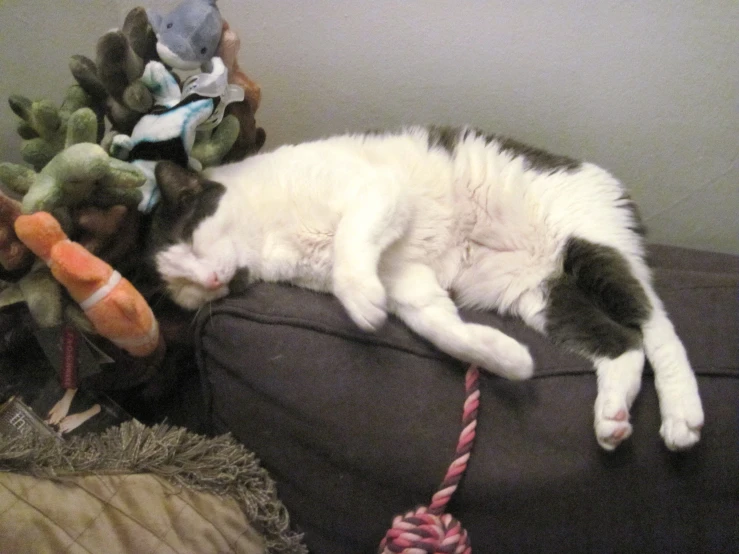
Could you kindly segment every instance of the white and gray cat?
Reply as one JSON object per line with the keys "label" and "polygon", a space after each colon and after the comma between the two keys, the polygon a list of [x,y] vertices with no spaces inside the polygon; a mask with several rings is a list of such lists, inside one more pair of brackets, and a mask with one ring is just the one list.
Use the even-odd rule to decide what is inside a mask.
{"label": "white and gray cat", "polygon": [[228,294],[230,281],[245,268],[251,281],[284,282],[336,295],[356,325],[369,332],[379,328],[391,312],[445,353],[510,379],[527,379],[534,371],[528,348],[492,327],[461,321],[456,307],[469,307],[516,315],[552,340],[589,358],[596,368],[598,391],[595,407],[595,433],[603,449],[612,450],[632,433],[628,412],[638,392],[646,356],[653,367],[662,416],[661,435],[669,449],[686,449],[698,441],[704,418],[697,383],[685,351],[651,283],[639,217],[623,186],[604,169],[469,128],[411,127],[398,132],[346,135],[290,146],[211,169],[200,176],[163,161],[155,172],[164,197],[153,222],[157,234],[155,264],[174,301],[190,310]]}

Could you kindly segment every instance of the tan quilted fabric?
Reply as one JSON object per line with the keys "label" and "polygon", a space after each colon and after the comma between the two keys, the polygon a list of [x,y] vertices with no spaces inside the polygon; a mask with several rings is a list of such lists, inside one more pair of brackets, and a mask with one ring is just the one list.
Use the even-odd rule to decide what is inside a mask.
{"label": "tan quilted fabric", "polygon": [[152,474],[92,475],[71,477],[54,480],[3,472],[0,476],[0,553],[69,554],[122,554],[227,553],[256,554],[265,552],[262,537],[248,522],[235,500],[176,486]]}

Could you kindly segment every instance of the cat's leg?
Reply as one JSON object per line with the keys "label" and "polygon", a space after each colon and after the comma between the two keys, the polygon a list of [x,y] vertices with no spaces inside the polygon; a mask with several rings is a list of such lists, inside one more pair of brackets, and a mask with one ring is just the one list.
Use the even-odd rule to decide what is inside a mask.
{"label": "cat's leg", "polygon": [[[554,342],[591,360],[595,367],[597,378],[597,395],[594,407],[594,427],[596,438],[603,449],[612,450],[631,435],[630,409],[640,389],[645,356],[639,331],[618,321],[602,307],[589,291],[582,289],[574,278],[564,275],[550,283],[545,312],[545,332]],[[611,294],[619,294],[616,284],[610,290]]]}
{"label": "cat's leg", "polygon": [[562,266],[544,283],[544,332],[555,342],[592,360],[597,374],[597,396],[594,409],[596,437],[603,448],[611,451],[631,434],[629,411],[640,388],[645,354],[645,342],[641,327],[652,317],[653,311],[647,289],[632,263],[632,256],[609,246],[598,244],[573,236],[566,244],[562,256]]}
{"label": "cat's leg", "polygon": [[646,266],[641,260],[634,260],[640,279],[652,308],[650,316],[643,324],[641,328],[644,339],[644,349],[654,371],[655,385],[659,399],[662,422],[660,433],[667,447],[672,450],[681,450],[689,448],[699,441],[704,421],[704,415],[696,378],[689,361],[683,344],[677,335],[660,299],[654,290],[649,278]]}
{"label": "cat's leg", "polygon": [[597,395],[594,408],[594,427],[597,440],[604,449],[612,450],[631,435],[632,429],[629,419],[629,411],[640,389],[645,358],[638,330],[621,325],[594,303],[593,298],[577,287],[576,281],[566,278],[551,281],[545,293],[543,288],[527,291],[521,295],[512,308],[529,326],[545,334],[556,343],[584,356],[593,362],[597,377]]}
{"label": "cat's leg", "polygon": [[632,434],[632,426],[630,422],[630,409],[640,389],[645,358],[644,351],[640,349],[632,349],[614,358],[606,357],[594,359],[597,377],[597,395],[594,407],[594,426],[596,437],[600,445],[606,450],[613,450]]}
{"label": "cat's leg", "polygon": [[339,299],[354,322],[361,328],[368,331],[375,331],[385,322],[387,314],[386,291],[378,276],[378,265],[382,252],[403,235],[410,221],[410,208],[402,187],[390,172],[372,171],[371,178],[365,177],[366,183],[359,186],[359,193],[347,208],[337,226],[334,238],[334,255],[332,279],[334,295]]}
{"label": "cat's leg", "polygon": [[390,300],[390,309],[413,330],[431,342],[442,351],[458,359],[478,365],[487,370],[509,379],[525,379],[531,377],[533,370],[533,361],[527,348],[514,339],[488,326],[464,322],[459,316],[456,306],[448,294],[440,285],[432,269],[420,263],[399,263],[383,272]]}
{"label": "cat's leg", "polygon": [[630,431],[623,426],[621,408],[629,407],[639,387],[638,378],[645,353],[653,368],[662,418],[661,434],[668,448],[675,450],[688,448],[699,440],[704,418],[696,380],[683,345],[677,336],[660,300],[654,290],[646,263],[629,248],[619,251],[614,248],[596,244],[580,239],[572,239],[564,250],[563,273],[550,282],[547,316],[547,331],[551,336],[594,359],[598,376],[598,398],[596,402],[596,433],[604,448],[614,447]]}

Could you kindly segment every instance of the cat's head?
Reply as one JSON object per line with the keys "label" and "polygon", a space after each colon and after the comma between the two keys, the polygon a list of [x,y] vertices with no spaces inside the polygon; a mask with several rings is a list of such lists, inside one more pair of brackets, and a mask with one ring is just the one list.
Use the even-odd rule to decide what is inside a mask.
{"label": "cat's head", "polygon": [[186,309],[196,309],[209,302],[224,296],[229,292],[228,285],[236,273],[235,258],[232,243],[218,218],[218,208],[225,189],[222,184],[209,180],[194,172],[184,169],[172,162],[165,161],[157,164],[155,174],[162,200],[153,215],[149,237],[150,254],[159,275],[165,284],[168,293],[175,302]]}

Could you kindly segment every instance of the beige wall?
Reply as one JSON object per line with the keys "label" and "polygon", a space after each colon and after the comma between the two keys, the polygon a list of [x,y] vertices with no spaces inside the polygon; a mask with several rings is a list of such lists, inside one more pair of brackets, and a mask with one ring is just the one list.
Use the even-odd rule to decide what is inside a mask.
{"label": "beige wall", "polygon": [[[469,123],[519,138],[554,151],[581,157],[607,167],[629,185],[644,214],[653,241],[739,254],[739,4],[734,0],[667,2],[528,0],[509,2],[458,0],[351,1],[220,0],[221,11],[242,38],[241,66],[263,86],[264,98],[257,119],[268,133],[268,147],[348,130],[433,122],[453,124]],[[58,100],[71,80],[66,61],[74,53],[92,55],[98,35],[121,22],[126,12],[135,5],[167,7],[175,1],[78,0],[6,0],[0,4],[0,144],[3,160],[18,160],[14,118],[4,101],[11,92]]]}

